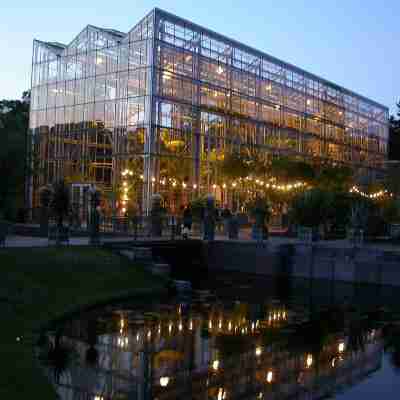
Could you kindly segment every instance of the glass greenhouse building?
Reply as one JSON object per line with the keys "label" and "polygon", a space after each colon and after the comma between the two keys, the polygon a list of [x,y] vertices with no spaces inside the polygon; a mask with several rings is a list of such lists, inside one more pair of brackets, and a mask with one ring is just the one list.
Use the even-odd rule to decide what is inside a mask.
{"label": "glass greenhouse building", "polygon": [[33,160],[37,173],[33,179],[32,192],[33,205],[37,204],[39,187],[63,178],[72,184],[73,193],[78,196],[91,184],[95,184],[107,193],[121,213],[130,208],[146,213],[153,193],[161,193],[171,213],[195,196],[212,192],[221,204],[228,202],[232,193],[244,189],[240,182],[231,181],[222,174],[218,163],[229,153],[246,151],[266,160],[285,154],[317,164],[328,162],[350,166],[359,174],[374,176],[381,171],[387,152],[388,130],[388,108],[375,102],[257,50],[159,9],[154,9],[127,33],[88,25],[69,45],[34,40],[32,71],[32,85],[30,127],[32,136]]}

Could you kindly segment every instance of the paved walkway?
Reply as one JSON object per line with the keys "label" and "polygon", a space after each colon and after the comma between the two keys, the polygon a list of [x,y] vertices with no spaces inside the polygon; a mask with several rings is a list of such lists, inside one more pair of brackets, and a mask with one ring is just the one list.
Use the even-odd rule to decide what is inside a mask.
{"label": "paved walkway", "polygon": [[[48,238],[11,235],[7,237],[6,243],[6,247],[45,247],[49,246]],[[319,247],[338,248],[352,248],[351,244],[346,240],[336,240],[332,241],[325,241],[317,242]],[[388,251],[395,251],[400,252],[400,245],[373,243],[368,243],[363,246],[364,248],[377,249]],[[271,237],[266,243],[274,247],[285,244],[297,243],[299,241],[295,238],[277,237]],[[133,236],[127,237],[102,238],[102,243],[109,243],[132,242],[133,240]],[[89,237],[72,237],[70,240],[70,245],[77,246],[85,246],[89,245]],[[216,235],[216,241],[226,241],[240,243],[250,243],[255,241],[244,238],[234,241],[226,239],[226,237]],[[152,241],[152,238],[143,238],[139,238],[140,242]],[[165,237],[161,238],[157,238],[157,241],[163,240],[168,241],[169,237]],[[195,239],[199,239],[197,236]]]}

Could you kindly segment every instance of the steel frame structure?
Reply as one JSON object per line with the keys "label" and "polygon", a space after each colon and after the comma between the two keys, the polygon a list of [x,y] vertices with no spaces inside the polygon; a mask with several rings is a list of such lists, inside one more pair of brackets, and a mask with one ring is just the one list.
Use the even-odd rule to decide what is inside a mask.
{"label": "steel frame structure", "polygon": [[[161,192],[172,206],[179,196],[184,201],[195,192],[204,194],[214,188],[218,198],[222,198],[225,192],[217,161],[225,154],[236,150],[254,152],[266,158],[285,154],[319,163],[327,162],[348,165],[361,175],[374,176],[382,171],[382,166],[387,157],[388,123],[388,108],[380,104],[264,53],[164,11],[155,8],[126,34],[115,30],[88,26],[68,45],[52,42],[34,41],[32,69],[32,99],[30,121],[33,152],[37,155],[40,173],[34,178],[34,205],[38,187],[64,177],[73,182],[92,182],[107,189],[120,187],[122,174],[127,168],[134,171],[135,201],[141,211],[148,212],[153,193]],[[178,186],[182,192],[177,196]]]}

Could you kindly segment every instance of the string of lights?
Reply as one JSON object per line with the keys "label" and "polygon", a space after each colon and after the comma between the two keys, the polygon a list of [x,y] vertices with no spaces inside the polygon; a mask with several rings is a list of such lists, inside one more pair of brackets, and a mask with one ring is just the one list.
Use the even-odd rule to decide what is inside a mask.
{"label": "string of lights", "polygon": [[[244,183],[251,183],[260,188],[283,192],[290,192],[298,190],[310,188],[311,186],[304,182],[299,181],[291,183],[278,183],[277,178],[273,177],[266,180],[259,179],[252,176],[246,176],[248,177],[238,179],[228,183],[225,182],[221,184],[214,183],[204,186],[195,184],[191,184],[184,181],[180,181],[174,177],[164,177],[158,181],[162,187],[169,185],[174,189],[180,187],[188,190],[206,188],[211,188],[215,191],[218,189],[223,190],[240,188],[242,191]],[[128,194],[129,190],[129,185],[127,179],[133,175],[133,170],[125,169],[122,173],[123,180],[122,183],[122,195],[121,202],[123,207],[121,212],[126,212],[126,205],[129,200]],[[386,196],[393,197],[393,194],[386,190],[382,190],[372,193],[366,193],[354,185],[349,191],[350,193],[354,193],[366,198],[377,200]],[[152,176],[151,181],[154,185],[157,182],[156,178]],[[144,176],[140,174],[140,179],[144,182]]]}

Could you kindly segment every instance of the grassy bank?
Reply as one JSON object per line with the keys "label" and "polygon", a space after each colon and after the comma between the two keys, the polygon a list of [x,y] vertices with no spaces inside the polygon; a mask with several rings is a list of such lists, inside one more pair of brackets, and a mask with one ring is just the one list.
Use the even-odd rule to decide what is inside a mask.
{"label": "grassy bank", "polygon": [[101,302],[141,290],[161,290],[163,282],[140,269],[128,261],[102,249],[77,247],[60,248],[0,249],[0,310],[2,322],[0,332],[0,399],[24,399],[31,398],[45,400],[55,400],[55,392],[38,368],[33,356],[33,348],[39,329],[50,321],[60,317],[67,312],[83,307]]}

